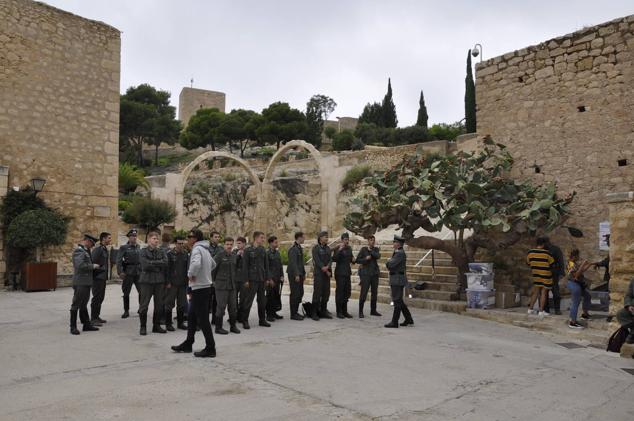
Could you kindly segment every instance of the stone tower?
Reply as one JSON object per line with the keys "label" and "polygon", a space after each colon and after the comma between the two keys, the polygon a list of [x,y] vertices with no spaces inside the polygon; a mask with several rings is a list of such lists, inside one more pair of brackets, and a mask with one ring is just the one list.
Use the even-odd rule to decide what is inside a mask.
{"label": "stone tower", "polygon": [[179,96],[179,120],[186,126],[190,118],[201,108],[218,108],[220,111],[225,112],[225,105],[226,97],[225,93],[194,88],[184,87]]}

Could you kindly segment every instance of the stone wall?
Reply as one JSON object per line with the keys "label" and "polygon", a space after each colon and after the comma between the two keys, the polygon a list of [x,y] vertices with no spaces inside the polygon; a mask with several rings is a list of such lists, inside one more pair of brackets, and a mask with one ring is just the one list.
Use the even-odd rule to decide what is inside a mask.
{"label": "stone wall", "polygon": [[186,126],[192,116],[196,113],[198,109],[205,108],[218,108],[220,111],[225,112],[225,106],[226,98],[225,93],[201,89],[184,87],[181,91],[179,96],[178,119],[182,122],[183,126]]}
{"label": "stone wall", "polygon": [[610,253],[610,271],[611,275],[610,286],[610,296],[611,300],[610,313],[615,314],[619,309],[623,308],[624,298],[624,294],[631,279],[634,279],[634,191],[630,191],[623,193],[616,193],[608,195],[609,211],[609,220],[611,224]]}
{"label": "stone wall", "polygon": [[0,166],[8,168],[8,184],[0,183],[1,196],[9,188],[26,186],[34,176],[46,179],[44,191],[40,195],[47,204],[72,217],[67,243],[63,246],[45,251],[43,259],[58,261],[58,271],[62,274],[71,273],[70,255],[82,232],[97,234],[101,231],[117,232],[117,197],[120,57],[120,32],[104,23],[89,20],[38,2],[27,0],[3,0],[0,4],[0,156]]}
{"label": "stone wall", "polygon": [[513,175],[539,183],[555,182],[563,193],[576,191],[577,195],[571,207],[573,214],[568,224],[583,229],[583,239],[572,239],[563,229],[553,233],[554,240],[567,251],[573,247],[580,247],[583,256],[595,261],[603,257],[599,249],[599,223],[608,220],[608,206],[605,199],[607,193],[615,191],[630,191],[634,183],[634,14],[487,60],[476,66],[477,118],[479,135],[491,134],[495,141],[506,144],[515,160]]}
{"label": "stone wall", "polygon": [[[333,127],[339,132],[343,130],[355,130],[358,124],[358,118],[352,117],[341,117],[336,120],[326,120],[324,123],[324,129],[328,127]],[[322,145],[321,150],[332,150],[332,141],[328,138],[322,133]]]}

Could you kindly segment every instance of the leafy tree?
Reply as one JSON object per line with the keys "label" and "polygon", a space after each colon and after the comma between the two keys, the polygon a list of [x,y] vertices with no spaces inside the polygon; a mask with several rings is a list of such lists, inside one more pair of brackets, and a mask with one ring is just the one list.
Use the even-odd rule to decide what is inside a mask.
{"label": "leafy tree", "polygon": [[[366,236],[391,224],[398,224],[408,245],[415,247],[441,250],[451,255],[462,276],[468,269],[468,263],[472,262],[478,248],[484,248],[494,252],[508,247],[520,240],[523,236],[548,232],[563,223],[569,213],[568,206],[575,194],[564,198],[557,197],[555,185],[533,185],[527,181],[518,181],[506,177],[514,161],[503,145],[494,143],[490,137],[485,137],[485,148],[478,153],[461,153],[446,156],[434,155],[404,157],[402,162],[386,172],[366,178],[349,204],[352,210],[344,221],[344,225],[353,232]],[[444,241],[430,235],[414,236],[414,232],[420,228],[431,233],[447,228],[454,232],[456,241]],[[471,236],[466,236],[465,232],[472,232]],[[464,287],[464,275],[461,282]]]}
{"label": "leafy tree", "polygon": [[377,102],[366,104],[361,115],[359,116],[358,123],[359,125],[364,124],[372,124],[378,127],[384,127],[383,118],[383,109],[381,104]]}
{"label": "leafy tree", "polygon": [[217,108],[203,108],[196,111],[196,114],[191,117],[187,126],[182,132],[180,138],[180,142],[182,146],[188,149],[192,149],[210,146],[215,151],[217,146],[222,142],[223,138],[219,135],[218,130],[226,115]]}
{"label": "leafy tree", "polygon": [[334,126],[329,126],[324,129],[324,134],[328,139],[333,140],[335,135],[336,135],[337,131]]}
{"label": "leafy tree", "polygon": [[301,111],[291,108],[288,103],[277,102],[270,105],[262,111],[263,123],[255,130],[258,137],[262,142],[271,144],[275,143],[278,150],[281,143],[285,143],[289,141],[303,137],[306,133],[308,128],[305,115]]}
{"label": "leafy tree", "polygon": [[145,197],[136,197],[133,201],[131,205],[125,210],[122,216],[123,221],[130,224],[135,224],[150,230],[157,229],[161,224],[172,222],[176,216],[175,208],[169,203],[162,200]]}
{"label": "leafy tree", "polygon": [[307,141],[319,149],[321,146],[321,135],[324,128],[324,123],[337,106],[336,102],[331,98],[325,95],[317,94],[318,95],[313,95],[307,103],[306,110],[306,118],[307,128],[306,137]]}
{"label": "leafy tree", "polygon": [[392,92],[391,81],[392,80],[388,79],[388,87],[387,92],[385,96],[381,105],[382,109],[383,120],[383,127],[393,128],[397,127],[398,122],[394,103],[392,97]]}
{"label": "leafy tree", "polygon": [[399,128],[393,129],[394,131],[392,145],[402,145],[419,143],[424,142],[429,140],[427,129],[421,126],[416,125],[403,128]]}
{"label": "leafy tree", "polygon": [[428,128],[428,115],[423,93],[422,89],[420,93],[419,104],[419,108],[417,118],[416,126],[422,127],[426,129]]}
{"label": "leafy tree", "polygon": [[10,189],[2,200],[0,207],[0,214],[2,217],[2,226],[4,231],[6,231],[13,220],[19,215],[24,212],[32,210],[47,209],[45,202],[41,198],[36,195],[32,189],[29,187],[17,191]]}
{"label": "leafy tree", "polygon": [[352,146],[355,139],[353,131],[345,129],[334,135],[332,144],[333,150],[337,151],[350,150]]}
{"label": "leafy tree", "polygon": [[434,124],[428,131],[428,136],[430,140],[443,140],[454,141],[460,135],[465,133],[465,128],[464,124],[460,122],[455,122],[457,123],[447,124],[446,123]]}
{"label": "leafy tree", "polygon": [[7,230],[7,244],[11,247],[23,249],[33,249],[46,247],[54,245],[61,245],[65,242],[68,230],[68,226],[70,219],[64,216],[57,211],[50,209],[36,209],[23,212],[14,218]]}
{"label": "leafy tree", "polygon": [[467,133],[474,133],[477,131],[476,116],[476,98],[475,85],[472,72],[471,55],[471,50],[468,50],[467,65],[465,83],[465,124]]}
{"label": "leafy tree", "polygon": [[362,124],[358,124],[355,130],[355,137],[359,138],[365,145],[378,145],[391,146],[394,142],[394,135],[395,129],[378,126],[374,124],[369,124],[366,123]]}
{"label": "leafy tree", "polygon": [[139,186],[147,188],[150,187],[146,179],[143,171],[128,163],[121,163],[119,166],[119,176],[118,180],[119,192],[124,194],[128,194],[134,191]]}
{"label": "leafy tree", "polygon": [[217,132],[220,139],[228,144],[232,153],[233,142],[238,142],[241,157],[244,158],[244,153],[250,141],[256,140],[256,130],[261,124],[261,119],[256,118],[261,116],[255,112],[250,110],[237,109],[232,111],[224,117],[218,127]]}
{"label": "leafy tree", "polygon": [[142,84],[136,87],[130,87],[120,98],[120,148],[135,150],[137,165],[143,167],[143,143],[155,146],[155,158],[158,166],[158,146],[162,143],[174,144],[178,138],[181,129],[180,122],[175,119],[175,108],[169,104],[170,92],[159,90],[147,84]]}

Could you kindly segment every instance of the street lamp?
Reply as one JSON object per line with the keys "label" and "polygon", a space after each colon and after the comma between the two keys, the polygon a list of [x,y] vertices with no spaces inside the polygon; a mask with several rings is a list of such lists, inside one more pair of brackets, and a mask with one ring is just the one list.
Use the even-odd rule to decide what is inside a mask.
{"label": "street lamp", "polygon": [[475,58],[479,56],[480,56],[480,62],[482,62],[483,56],[482,51],[483,53],[482,46],[482,45],[478,43],[476,43],[472,49],[471,55]]}
{"label": "street lamp", "polygon": [[46,182],[46,180],[42,178],[38,177],[31,179],[31,184],[33,189],[35,193],[36,194],[42,191]]}

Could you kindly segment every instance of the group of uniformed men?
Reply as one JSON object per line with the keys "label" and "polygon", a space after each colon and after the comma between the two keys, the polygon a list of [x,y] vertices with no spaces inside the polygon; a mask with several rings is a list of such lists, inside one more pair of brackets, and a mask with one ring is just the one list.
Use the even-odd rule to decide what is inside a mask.
{"label": "group of uniformed men", "polygon": [[[169,236],[163,235],[163,245],[158,232],[149,232],[146,247],[141,249],[137,241],[137,230],[133,229],[127,233],[128,242],[118,250],[116,262],[117,273],[122,279],[123,303],[122,319],[129,318],[130,294],[133,284],[137,290],[139,298],[140,335],[146,335],[149,303],[153,299],[152,333],[164,333],[174,330],[172,309],[176,308],[177,328],[188,331],[187,340],[171,349],[178,352],[191,352],[196,330],[201,329],[206,339],[206,347],[194,355],[202,357],[215,357],[215,345],[210,324],[215,325],[215,334],[241,333],[236,324],[241,322],[243,329],[250,329],[249,315],[253,302],[257,301],[259,326],[270,327],[271,323],[284,317],[278,314],[282,307],[281,294],[284,277],[278,239],[274,235],[268,238],[268,250],[264,246],[265,234],[256,230],[248,247],[244,237],[233,238],[225,236],[223,245],[219,245],[220,233],[213,231],[208,242],[199,229],[192,229],[186,238],[175,237],[171,248]],[[340,244],[331,250],[327,232],[318,234],[318,242],[312,249],[314,276],[312,302],[303,304],[304,313],[314,320],[333,319],[327,308],[332,274],[332,262],[336,263],[334,274],[336,285],[336,317],[341,319],[354,317],[348,312],[348,301],[351,295],[351,264],[358,263],[361,288],[358,313],[359,318],[364,318],[364,306],[368,292],[371,292],[371,315],[381,316],[377,309],[380,251],[373,236],[368,237],[368,244],[354,257],[347,233],[342,234]],[[111,242],[111,234],[103,232],[98,239],[86,234],[73,253],[73,282],[74,292],[70,317],[70,333],[78,336],[77,319],[78,313],[84,331],[94,331],[107,322],[99,316],[110,265],[108,247]],[[385,327],[398,328],[401,312],[406,319],[400,326],[413,325],[413,319],[403,299],[403,290],[407,285],[404,240],[396,235],[393,256],[387,261],[394,312],[392,319]],[[303,248],[304,234],[297,231],[293,245],[289,248],[287,272],[290,291],[289,303],[291,319],[299,321],[305,318],[299,312],[303,297],[306,274]],[[223,328],[224,313],[228,313],[229,331]],[[93,296],[90,316],[87,309],[91,291]],[[209,323],[208,313],[212,313],[212,323]]]}

